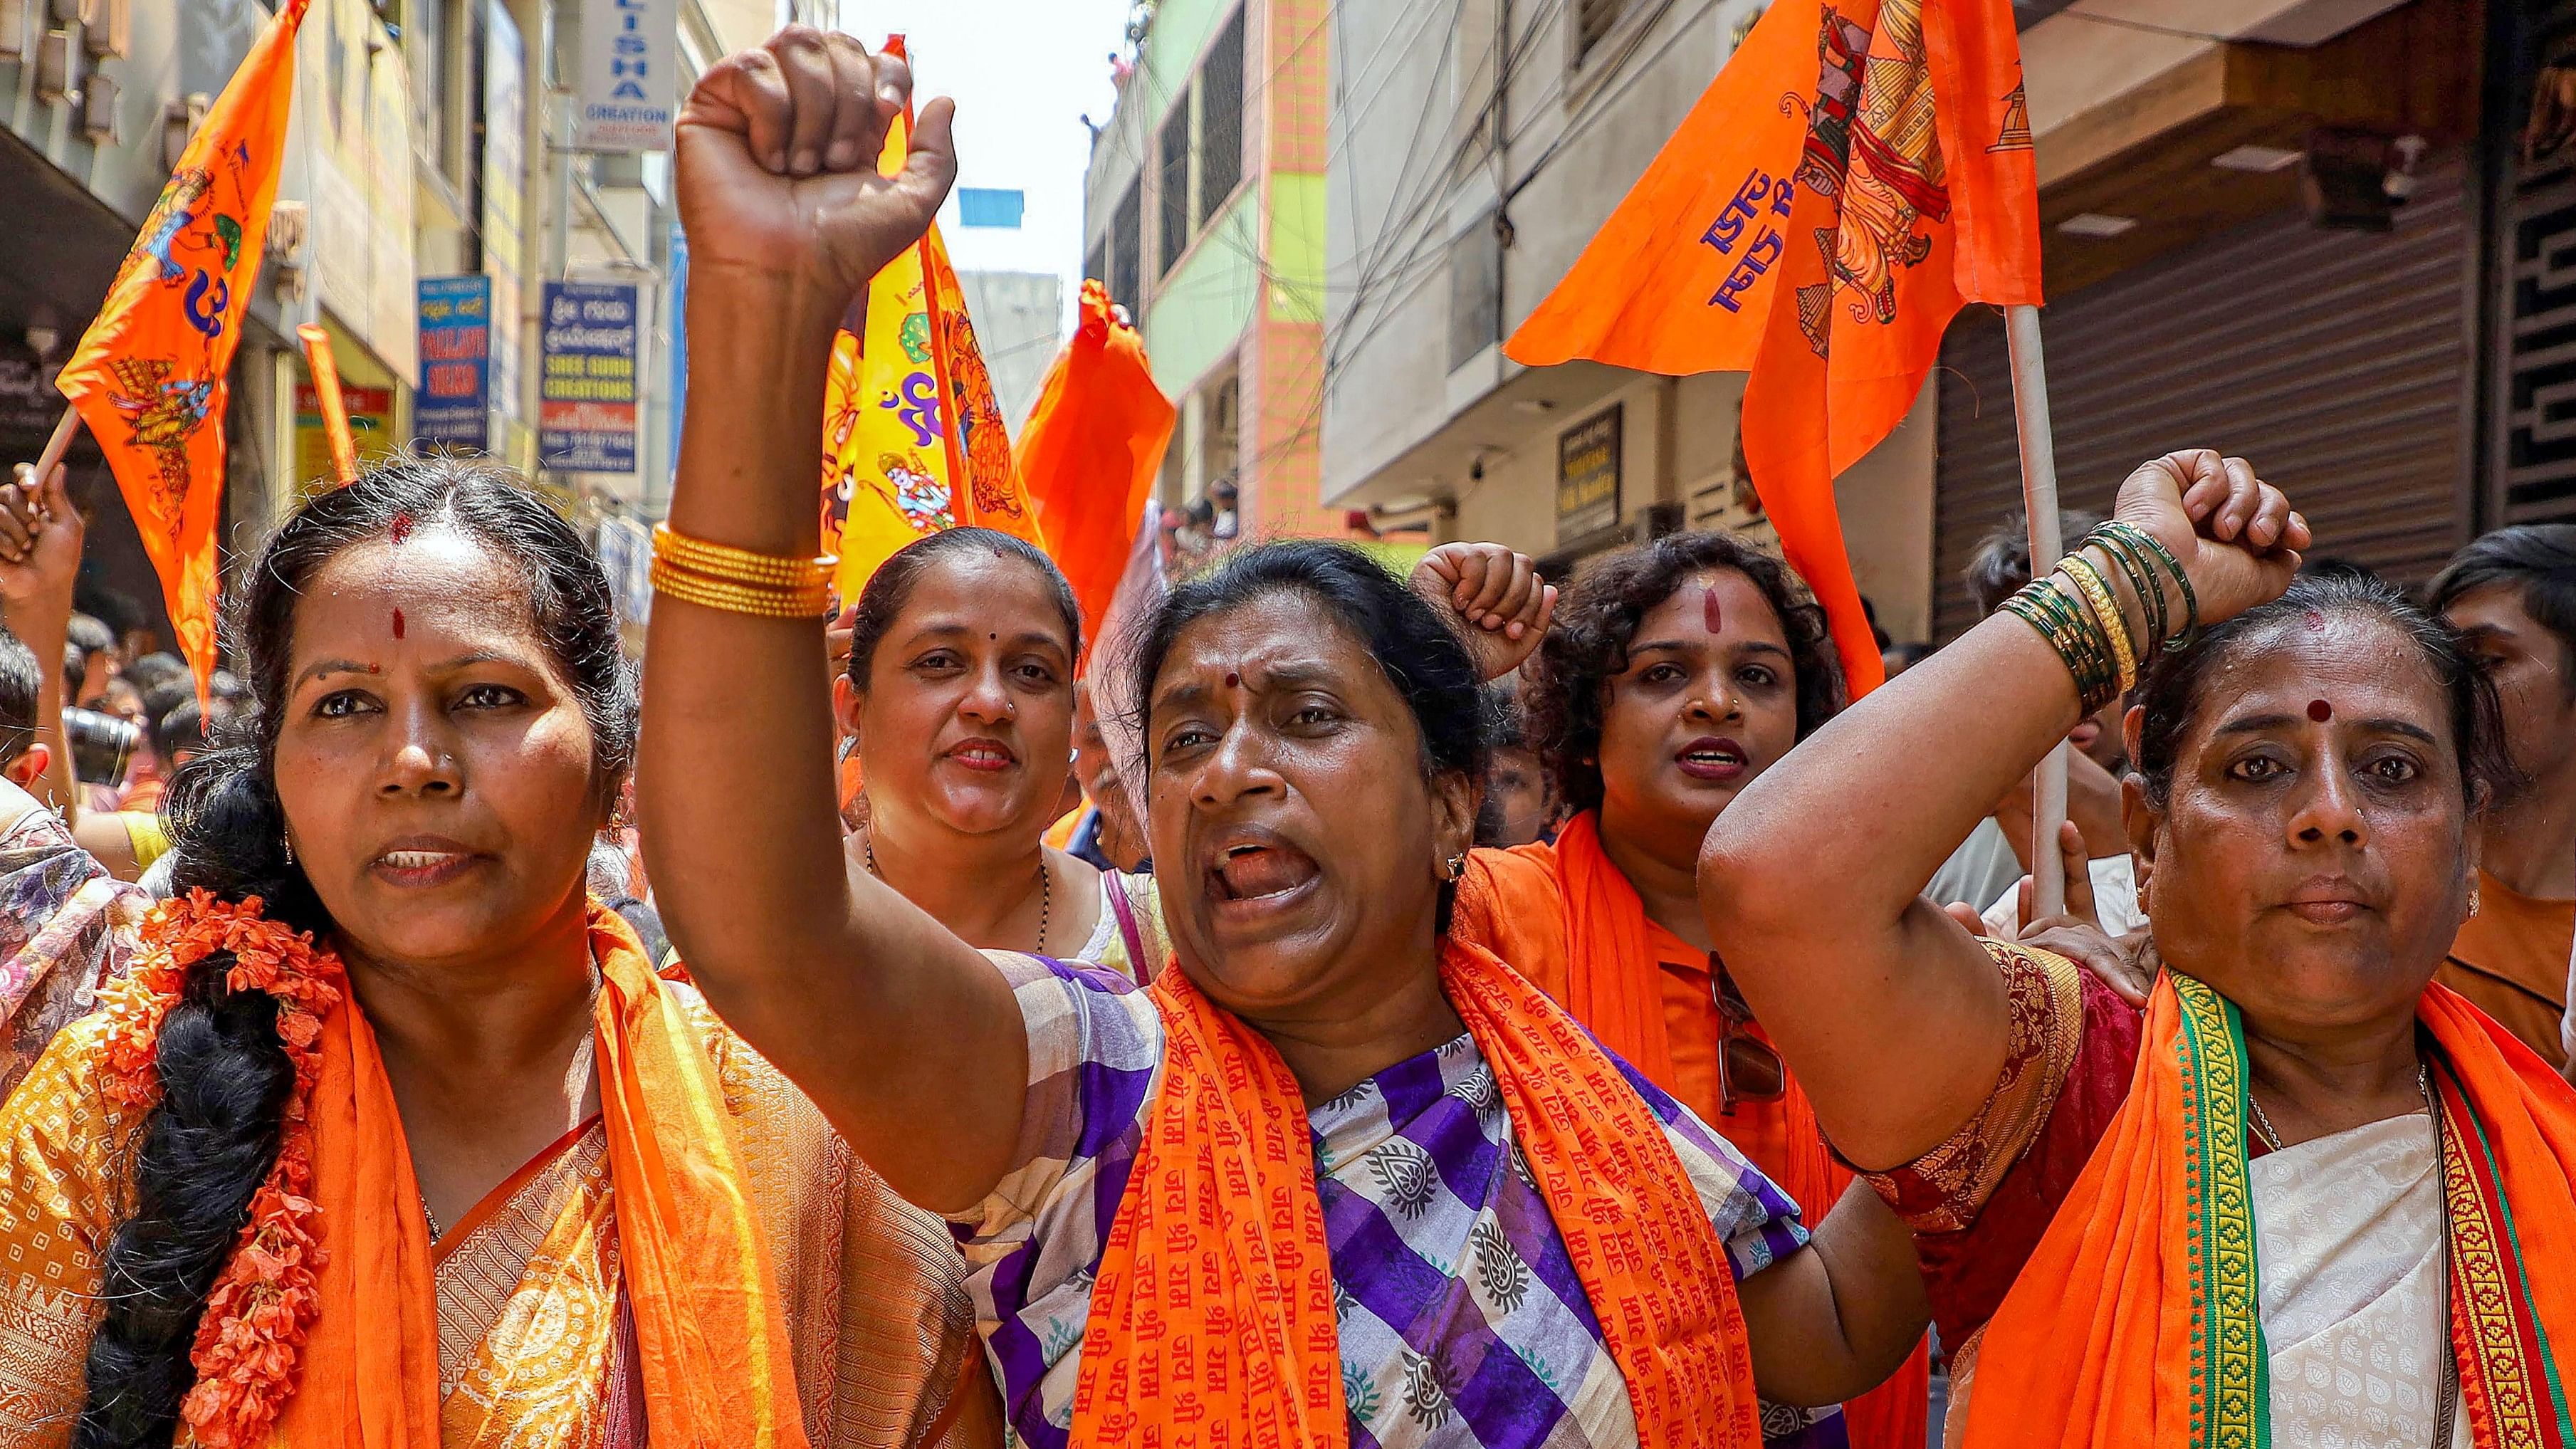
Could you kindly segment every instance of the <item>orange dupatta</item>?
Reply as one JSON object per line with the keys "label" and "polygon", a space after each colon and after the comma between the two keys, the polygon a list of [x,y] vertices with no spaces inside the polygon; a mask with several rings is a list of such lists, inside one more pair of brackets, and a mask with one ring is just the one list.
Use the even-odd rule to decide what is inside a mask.
{"label": "orange dupatta", "polygon": [[[1331,1271],[1303,1096],[1287,1066],[1259,1034],[1209,1001],[1180,969],[1165,969],[1150,989],[1167,1030],[1165,1080],[1106,1242],[1082,1342],[1071,1441],[1091,1449],[1244,1445],[1344,1449],[1348,1442]],[[1761,1442],[1748,1342],[1724,1247],[1658,1121],[1610,1058],[1565,1011],[1485,949],[1451,939],[1442,944],[1441,983],[1494,1074],[1519,1142],[1628,1388],[1642,1449],[1755,1449]]]}
{"label": "orange dupatta", "polygon": [[[623,1269],[653,1443],[745,1449],[804,1449],[804,1437],[781,1304],[712,1061],[622,920],[594,906],[589,943],[605,980],[597,1004],[597,1063]],[[430,1244],[400,1120],[372,1031],[360,1012],[342,1008],[322,1018],[321,1069],[313,1094],[313,1196],[323,1206],[320,1304],[301,1358],[300,1383],[280,1408],[274,1443],[354,1449],[435,1449],[439,1442],[437,1327]]]}
{"label": "orange dupatta", "polygon": [[[2203,984],[2167,973],[2154,990],[2130,1095],[1982,1336],[1965,1434],[1967,1449],[2043,1443],[2068,1447],[2268,1443],[2267,1367],[2255,1306],[2259,1289],[2243,1151],[2244,1051],[2234,1008]],[[2563,1387],[2576,1360],[2576,1234],[2576,1097],[2538,1057],[2446,987],[2431,985],[2417,1009],[2437,1048],[2451,1283],[2450,1343],[2460,1365],[2461,1406],[2479,1446],[2564,1446],[2572,1442]]]}

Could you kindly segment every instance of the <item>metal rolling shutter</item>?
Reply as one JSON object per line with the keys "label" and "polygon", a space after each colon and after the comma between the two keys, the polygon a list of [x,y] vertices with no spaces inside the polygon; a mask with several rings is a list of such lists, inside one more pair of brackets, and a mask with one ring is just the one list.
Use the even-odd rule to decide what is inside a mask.
{"label": "metal rolling shutter", "polygon": [[[2456,160],[2433,168],[2389,235],[2317,229],[2297,210],[2261,219],[2072,294],[2043,313],[2060,489],[2065,504],[2106,510],[2119,483],[2138,462],[2178,447],[2204,445],[2247,457],[2288,492],[2318,532],[2316,552],[2353,560],[2411,584],[2429,577],[2468,533],[2471,226]],[[2020,501],[2019,461],[2003,326],[1994,309],[1975,308],[1952,325],[1943,345],[1935,547],[1935,636],[1946,642],[1977,621],[1960,576],[1978,540]]]}

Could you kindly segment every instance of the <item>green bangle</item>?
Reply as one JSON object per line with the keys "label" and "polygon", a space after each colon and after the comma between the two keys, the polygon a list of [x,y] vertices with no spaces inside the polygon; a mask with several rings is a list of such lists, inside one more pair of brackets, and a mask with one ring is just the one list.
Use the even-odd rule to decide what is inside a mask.
{"label": "green bangle", "polygon": [[2034,629],[2057,653],[2077,686],[2086,714],[2093,713],[2118,695],[2120,678],[2118,662],[2100,623],[2089,618],[2089,608],[2058,587],[2054,570],[2004,601],[2003,607]]}
{"label": "green bangle", "polygon": [[2113,520],[2103,525],[2103,530],[2130,539],[2153,553],[2175,580],[2183,596],[2186,608],[2185,628],[2179,636],[2167,640],[2163,647],[2169,652],[2179,652],[2197,642],[2201,632],[2196,594],[2187,575],[2172,554],[2160,543],[2142,529],[2120,520]]}
{"label": "green bangle", "polygon": [[[2114,564],[2146,610],[2150,638],[2158,647],[2165,640],[2170,622],[2169,599],[2142,556],[2115,535],[2108,535],[2097,529],[2079,548],[2096,547]],[[2144,651],[2141,651],[2141,668],[2144,669]]]}

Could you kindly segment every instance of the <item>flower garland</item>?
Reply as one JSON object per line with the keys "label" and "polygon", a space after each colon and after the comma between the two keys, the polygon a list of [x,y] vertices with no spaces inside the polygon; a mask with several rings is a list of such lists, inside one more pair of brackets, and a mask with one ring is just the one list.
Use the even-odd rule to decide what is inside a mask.
{"label": "flower garland", "polygon": [[233,904],[202,890],[156,905],[143,926],[144,948],[127,976],[102,989],[107,1025],[101,1086],[109,1101],[149,1110],[162,1096],[156,1054],[162,1025],[196,965],[219,953],[232,954],[225,981],[233,992],[262,991],[277,1000],[279,1040],[294,1070],[277,1160],[251,1201],[249,1218],[207,1300],[191,1354],[197,1378],[181,1409],[198,1442],[212,1449],[242,1449],[264,1442],[283,1402],[295,1387],[300,1354],[319,1304],[316,1278],[327,1257],[316,1236],[319,1208],[309,1197],[313,1129],[307,1112],[319,1070],[321,1021],[344,998],[345,970],[335,955],[315,945],[311,936],[264,917],[258,896]]}

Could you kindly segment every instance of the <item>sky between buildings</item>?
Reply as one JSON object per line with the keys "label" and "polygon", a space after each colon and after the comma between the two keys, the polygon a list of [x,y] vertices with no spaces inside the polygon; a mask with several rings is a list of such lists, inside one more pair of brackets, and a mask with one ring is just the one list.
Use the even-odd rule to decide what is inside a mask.
{"label": "sky between buildings", "polygon": [[1068,320],[1079,283],[1083,252],[1083,183],[1092,144],[1081,116],[1105,123],[1115,99],[1108,57],[1121,47],[1129,0],[842,0],[842,28],[874,45],[888,32],[904,33],[915,64],[917,96],[952,95],[959,104],[960,187],[1024,191],[1027,200],[1022,225],[1015,230],[964,227],[953,195],[940,219],[942,235],[960,269],[1051,272],[1063,278]]}

